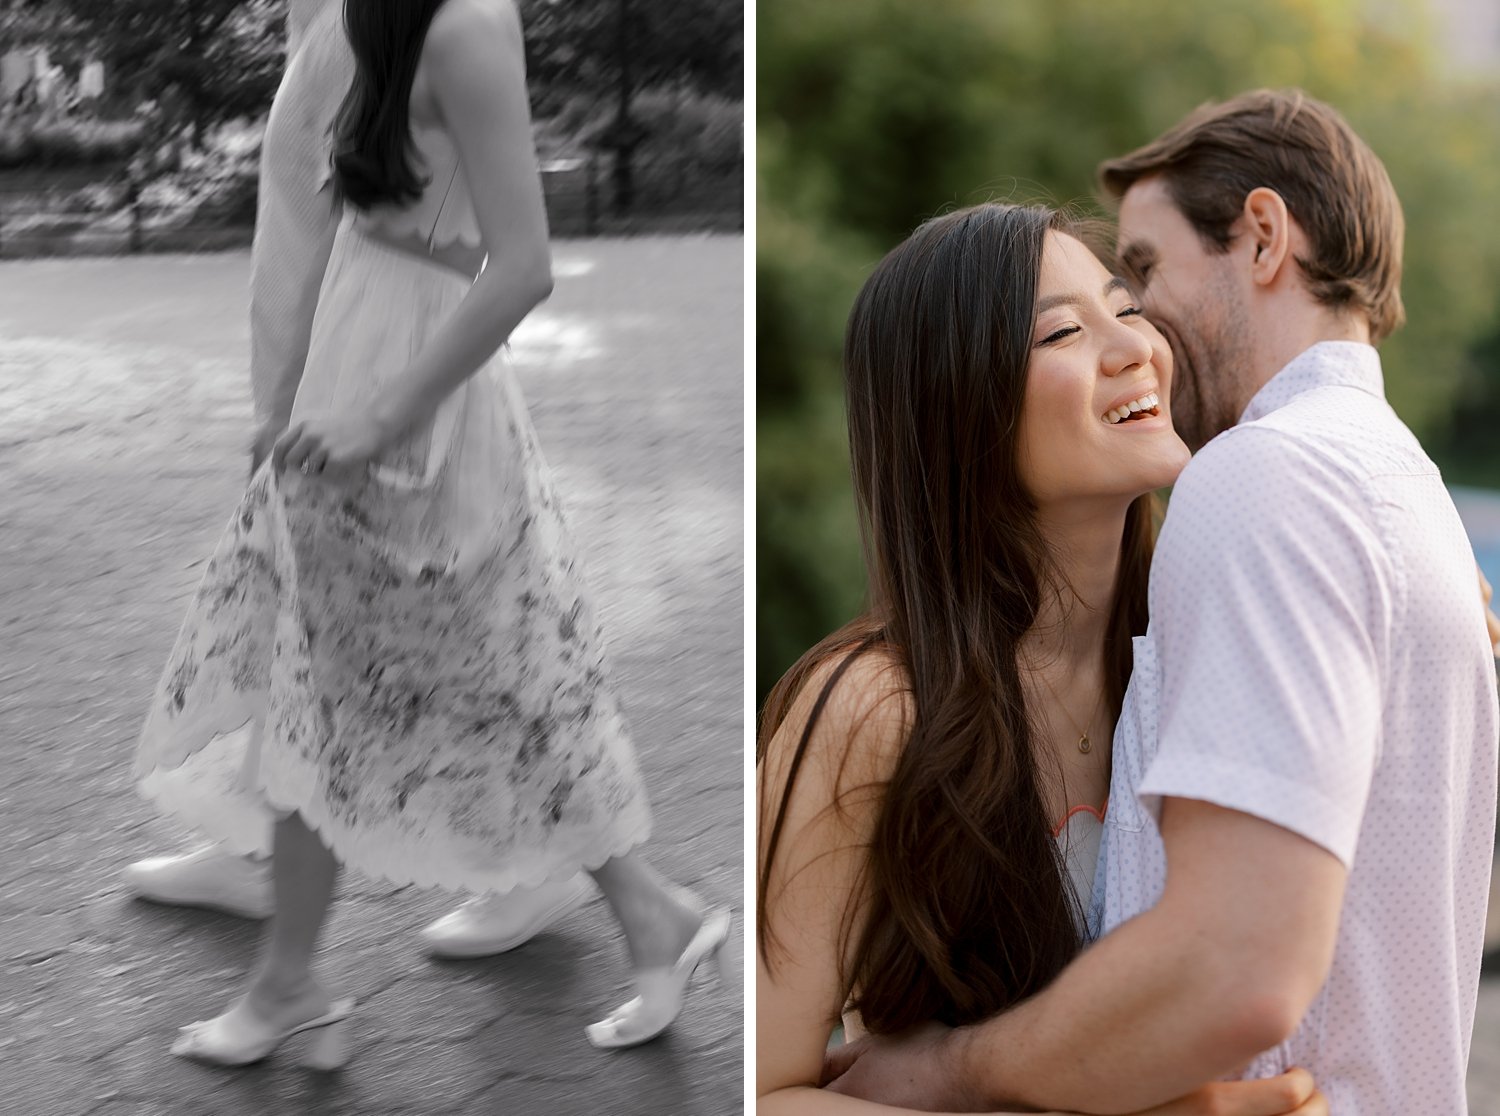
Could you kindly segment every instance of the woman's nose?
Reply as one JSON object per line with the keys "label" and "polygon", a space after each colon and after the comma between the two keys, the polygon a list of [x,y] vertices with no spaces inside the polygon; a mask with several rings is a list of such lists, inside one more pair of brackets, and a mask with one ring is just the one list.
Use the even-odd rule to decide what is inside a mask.
{"label": "woman's nose", "polygon": [[1108,342],[1101,353],[1101,371],[1104,375],[1113,376],[1145,365],[1150,362],[1153,350],[1145,331],[1132,324],[1116,319],[1116,324],[1111,328]]}

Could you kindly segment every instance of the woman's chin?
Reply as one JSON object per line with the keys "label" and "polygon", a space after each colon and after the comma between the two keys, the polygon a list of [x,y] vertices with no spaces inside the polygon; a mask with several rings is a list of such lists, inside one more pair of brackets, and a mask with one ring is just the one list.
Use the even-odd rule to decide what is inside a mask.
{"label": "woman's chin", "polygon": [[1131,489],[1134,496],[1167,488],[1174,484],[1191,459],[1191,455],[1186,445],[1173,433],[1169,439],[1162,438],[1163,445],[1151,447],[1151,452],[1143,455],[1136,468],[1131,469]]}

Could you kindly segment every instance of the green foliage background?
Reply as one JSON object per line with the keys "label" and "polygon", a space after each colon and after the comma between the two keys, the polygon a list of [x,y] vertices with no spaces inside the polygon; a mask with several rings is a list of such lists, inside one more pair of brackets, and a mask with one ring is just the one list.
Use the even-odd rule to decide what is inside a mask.
{"label": "green foliage background", "polygon": [[875,261],[924,218],[949,208],[997,197],[1094,204],[1094,169],[1100,160],[1144,143],[1200,102],[1263,86],[1299,86],[1337,106],[1384,160],[1406,209],[1407,231],[1404,295],[1410,323],[1383,347],[1388,397],[1455,482],[1500,485],[1500,311],[1500,75],[1453,77],[1418,0],[1143,0],[1127,6],[1088,0],[761,0],[758,7],[757,234],[757,682],[761,695],[804,649],[860,609],[864,580],[848,480],[838,359],[844,319],[859,285]]}

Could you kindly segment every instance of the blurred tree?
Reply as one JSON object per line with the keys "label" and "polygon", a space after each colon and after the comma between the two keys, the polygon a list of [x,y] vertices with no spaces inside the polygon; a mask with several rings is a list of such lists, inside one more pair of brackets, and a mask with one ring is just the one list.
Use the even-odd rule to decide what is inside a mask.
{"label": "blurred tree", "polygon": [[106,60],[112,90],[132,89],[149,98],[172,96],[182,101],[196,139],[215,124],[234,117],[262,112],[272,99],[284,62],[284,0],[194,0],[184,3],[155,0],[62,0],[62,5],[95,37]]}
{"label": "blurred tree", "polygon": [[1447,428],[1431,448],[1441,462],[1445,478],[1451,483],[1500,490],[1500,421],[1500,358],[1500,328],[1474,346],[1468,374],[1460,388]]}
{"label": "blurred tree", "polygon": [[75,40],[81,37],[80,30],[66,11],[39,0],[0,0],[0,41],[7,50],[17,45],[26,46],[39,43],[58,44],[71,49]]}
{"label": "blurred tree", "polygon": [[[597,92],[612,89],[623,63],[629,67],[632,82],[638,87],[685,84],[697,91],[739,98],[743,87],[743,0],[592,0],[519,0],[527,40],[528,74],[540,97],[563,97],[579,91]],[[623,48],[619,27],[623,11],[627,25]]]}
{"label": "blurred tree", "polygon": [[614,208],[622,214],[633,206],[633,163],[636,151],[651,137],[630,108],[637,90],[670,86],[739,100],[743,83],[743,5],[740,0],[531,0],[520,0],[527,41],[528,70],[536,115],[549,116],[562,111],[570,98],[609,99],[613,105],[612,122],[593,137],[595,145],[613,152]]}
{"label": "blurred tree", "polygon": [[1500,240],[1490,235],[1500,184],[1500,83],[1456,83],[1446,76],[1417,0],[1389,0],[1378,7],[1358,0],[1145,0],[1127,7],[1076,0],[927,0],[824,0],[815,6],[763,0],[758,9],[757,466],[757,682],[762,695],[799,652],[859,609],[864,587],[847,478],[838,356],[844,318],[860,283],[876,259],[924,219],[948,208],[996,197],[1076,203],[1096,213],[1094,169],[1102,158],[1139,146],[1200,103],[1256,87],[1298,85],[1337,106],[1385,161],[1406,210],[1408,230],[1404,292],[1410,324],[1383,346],[1389,399],[1432,446],[1441,447],[1459,399],[1500,400],[1500,353],[1481,342],[1500,333]]}

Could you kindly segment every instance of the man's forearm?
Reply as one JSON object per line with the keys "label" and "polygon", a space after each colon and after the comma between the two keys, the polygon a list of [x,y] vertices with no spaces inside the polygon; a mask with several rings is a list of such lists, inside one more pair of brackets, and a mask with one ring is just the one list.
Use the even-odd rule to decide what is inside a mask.
{"label": "man's forearm", "polygon": [[257,424],[286,425],[305,369],[320,290],[331,254],[338,218],[330,199],[322,198],[315,204],[327,207],[327,215],[316,214],[316,222],[303,217],[300,225],[260,229],[252,270],[250,309],[251,369],[252,397]]}
{"label": "man's forearm", "polygon": [[1169,910],[1158,907],[1115,931],[1075,961],[1046,991],[1001,1017],[954,1032],[949,1049],[953,1073],[985,1108],[1012,1103],[1103,1114],[1132,1113],[1178,1097],[1242,1067],[1259,1052],[1280,1042],[1288,1026],[1282,1004],[1256,991],[1255,975],[1246,965],[1225,964],[1224,943],[1197,940]]}
{"label": "man's forearm", "polygon": [[254,419],[258,428],[270,425],[283,428],[289,421],[304,369],[308,348],[300,337],[267,337],[269,332],[286,328],[287,323],[262,324],[252,309],[252,362],[251,389]]}

